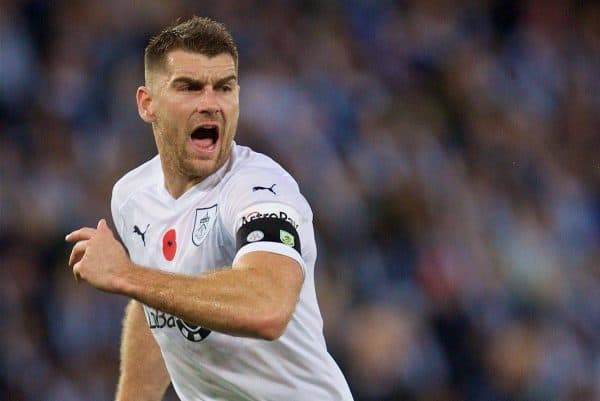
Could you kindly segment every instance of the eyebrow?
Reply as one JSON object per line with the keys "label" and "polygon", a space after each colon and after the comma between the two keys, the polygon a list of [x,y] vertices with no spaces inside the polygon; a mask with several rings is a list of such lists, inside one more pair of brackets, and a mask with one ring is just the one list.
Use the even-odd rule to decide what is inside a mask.
{"label": "eyebrow", "polygon": [[[171,86],[174,86],[178,84],[188,84],[194,86],[198,86],[203,87],[205,84],[205,82],[195,79],[188,77],[178,77],[171,82]],[[237,80],[236,74],[232,74],[227,76],[216,81],[213,86],[218,87],[228,82],[233,80]]]}

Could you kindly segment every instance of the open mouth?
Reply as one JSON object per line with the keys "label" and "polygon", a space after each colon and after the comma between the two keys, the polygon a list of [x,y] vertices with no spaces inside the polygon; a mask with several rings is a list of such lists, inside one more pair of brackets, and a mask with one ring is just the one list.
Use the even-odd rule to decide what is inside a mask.
{"label": "open mouth", "polygon": [[219,129],[217,125],[209,124],[211,125],[203,125],[197,128],[192,132],[191,136],[192,142],[196,148],[207,151],[214,150],[218,141],[219,135]]}

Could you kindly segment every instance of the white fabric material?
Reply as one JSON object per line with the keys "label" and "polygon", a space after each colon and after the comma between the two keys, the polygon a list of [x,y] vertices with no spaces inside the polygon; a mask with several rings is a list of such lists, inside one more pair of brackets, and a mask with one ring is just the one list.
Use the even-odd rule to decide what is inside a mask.
{"label": "white fabric material", "polygon": [[[200,341],[191,341],[186,336],[199,340],[202,336],[199,329],[152,308],[144,307],[149,326],[160,347],[175,390],[182,401],[251,400],[256,401],[353,400],[346,381],[334,360],[327,351],[322,331],[322,320],[316,297],[314,281],[314,266],[317,254],[312,223],[312,212],[294,179],[273,160],[248,148],[234,144],[231,159],[225,166],[175,200],[164,188],[164,179],[158,156],[131,171],[115,184],[111,205],[115,226],[132,259],[136,264],[169,272],[194,276],[233,266],[234,260],[251,251],[266,251],[282,254],[298,261],[303,270],[305,278],[296,309],[286,330],[280,338],[272,342],[238,337],[212,332]],[[279,213],[284,211],[296,224],[301,244],[301,254],[286,245],[259,241],[250,243],[236,252],[235,231],[252,211]]]}
{"label": "white fabric material", "polygon": [[245,221],[251,221],[255,218],[268,217],[272,217],[285,219],[297,229],[300,221],[300,217],[297,211],[291,207],[280,203],[272,202],[267,202],[254,205],[239,213],[236,219],[236,224],[233,231],[236,232]]}
{"label": "white fabric material", "polygon": [[302,269],[304,275],[306,278],[306,265],[304,260],[298,252],[294,249],[286,245],[280,243],[270,242],[256,242],[254,243],[250,243],[241,248],[237,253],[232,264],[236,265],[239,259],[244,255],[251,252],[258,251],[265,251],[280,254],[291,258],[297,261],[300,265]]}

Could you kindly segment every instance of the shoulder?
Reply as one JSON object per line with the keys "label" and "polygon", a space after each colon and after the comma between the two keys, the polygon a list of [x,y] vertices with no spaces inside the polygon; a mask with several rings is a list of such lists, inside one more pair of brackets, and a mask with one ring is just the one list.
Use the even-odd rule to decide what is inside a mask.
{"label": "shoulder", "polygon": [[[231,169],[226,178],[225,188],[232,190],[241,184],[245,187],[251,184],[257,184],[252,187],[260,187],[269,188],[268,183],[273,180],[276,183],[284,182],[298,189],[298,185],[295,179],[278,163],[270,157],[264,154],[254,151],[247,146],[236,145],[234,156],[234,161]],[[264,186],[258,185],[263,183]]]}
{"label": "shoulder", "polygon": [[227,196],[232,196],[237,199],[253,199],[257,201],[264,200],[272,201],[277,200],[285,202],[286,199],[300,195],[300,189],[298,184],[291,174],[287,171],[278,163],[267,155],[255,151],[245,146],[236,145],[232,167],[227,175],[224,179],[223,194]]}
{"label": "shoulder", "polygon": [[111,203],[113,207],[119,208],[126,203],[128,199],[136,193],[154,184],[162,177],[162,173],[159,156],[158,155],[132,170],[128,172],[115,183],[113,187]]}
{"label": "shoulder", "polygon": [[224,213],[231,219],[230,223],[238,222],[239,214],[258,205],[280,208],[282,206],[291,208],[306,221],[312,221],[312,212],[308,203],[301,192],[298,183],[281,165],[268,156],[254,151],[247,147],[236,145],[233,157],[233,161],[230,169],[223,179],[220,195]]}

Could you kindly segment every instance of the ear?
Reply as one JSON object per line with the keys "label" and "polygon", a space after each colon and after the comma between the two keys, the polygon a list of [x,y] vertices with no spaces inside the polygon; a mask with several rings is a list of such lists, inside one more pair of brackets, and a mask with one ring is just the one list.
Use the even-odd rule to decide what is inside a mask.
{"label": "ear", "polygon": [[155,122],[156,118],[152,109],[152,96],[151,92],[149,88],[145,86],[141,86],[137,88],[136,97],[138,112],[142,120],[148,123]]}

